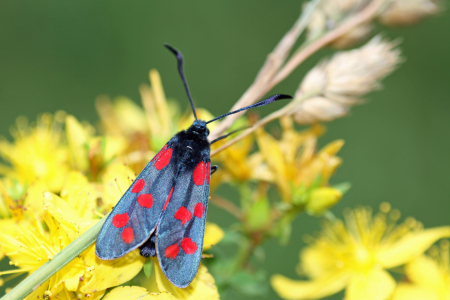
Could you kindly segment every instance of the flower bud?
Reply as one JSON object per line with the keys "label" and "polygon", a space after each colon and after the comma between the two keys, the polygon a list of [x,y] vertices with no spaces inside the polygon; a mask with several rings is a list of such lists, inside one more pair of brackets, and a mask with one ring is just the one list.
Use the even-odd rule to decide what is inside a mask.
{"label": "flower bud", "polygon": [[343,194],[340,190],[334,188],[328,187],[321,187],[316,189],[311,192],[309,200],[305,208],[306,212],[312,215],[320,215],[333,206],[341,199]]}

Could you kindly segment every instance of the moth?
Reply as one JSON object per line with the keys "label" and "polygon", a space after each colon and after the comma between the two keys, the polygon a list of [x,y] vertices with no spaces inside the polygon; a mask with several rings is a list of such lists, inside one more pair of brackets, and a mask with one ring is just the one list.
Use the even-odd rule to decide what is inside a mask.
{"label": "moth", "polygon": [[281,99],[292,99],[291,96],[281,94],[272,96],[255,104],[224,114],[208,121],[198,120],[183,68],[183,58],[180,52],[169,45],[164,45],[177,57],[179,73],[191,105],[195,121],[187,130],[182,130],[169,140],[137,177],[108,216],[97,237],[95,253],[100,259],[111,260],[121,257],[139,247],[143,257],[157,256],[160,267],[167,278],[175,287],[186,288],[195,277],[201,260],[208,202],[209,197],[210,175],[216,171],[218,167],[210,165],[210,149],[212,144],[226,137],[231,133],[222,136],[210,142],[208,138],[209,132],[207,125],[226,116],[251,108],[265,105]]}

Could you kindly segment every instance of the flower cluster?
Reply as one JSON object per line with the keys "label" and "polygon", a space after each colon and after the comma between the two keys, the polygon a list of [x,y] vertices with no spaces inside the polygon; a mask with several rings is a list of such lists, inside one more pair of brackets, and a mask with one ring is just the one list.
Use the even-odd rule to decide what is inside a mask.
{"label": "flower cluster", "polygon": [[450,226],[426,229],[417,221],[410,217],[403,223],[397,224],[400,214],[399,210],[391,210],[389,203],[382,203],[380,209],[381,211],[373,216],[371,209],[363,207],[344,212],[345,223],[338,219],[326,222],[320,235],[315,238],[308,238],[309,246],[302,250],[300,257],[301,262],[297,270],[300,275],[306,276],[311,279],[298,281],[289,279],[281,275],[274,275],[271,282],[274,288],[283,299],[319,299],[336,293],[346,288],[346,299],[350,300],[367,299],[379,300],[388,299],[395,293],[398,297],[393,299],[433,299],[428,297],[418,298],[400,298],[407,293],[411,293],[412,285],[402,283],[398,284],[387,270],[406,265],[406,273],[409,279],[412,269],[416,266],[414,271],[418,273],[427,272],[425,264],[430,260],[420,256],[438,240],[445,237],[450,237]]}

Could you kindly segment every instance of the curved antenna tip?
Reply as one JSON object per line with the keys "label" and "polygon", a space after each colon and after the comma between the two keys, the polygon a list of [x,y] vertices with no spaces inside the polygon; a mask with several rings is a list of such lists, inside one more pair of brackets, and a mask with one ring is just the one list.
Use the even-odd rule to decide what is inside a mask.
{"label": "curved antenna tip", "polygon": [[177,50],[171,46],[164,42],[164,46],[168,49],[176,56],[178,63],[178,68],[179,74],[183,83],[185,90],[190,102],[194,117],[197,121],[197,117],[195,108],[190,92],[184,72],[183,65],[183,57],[181,53]]}

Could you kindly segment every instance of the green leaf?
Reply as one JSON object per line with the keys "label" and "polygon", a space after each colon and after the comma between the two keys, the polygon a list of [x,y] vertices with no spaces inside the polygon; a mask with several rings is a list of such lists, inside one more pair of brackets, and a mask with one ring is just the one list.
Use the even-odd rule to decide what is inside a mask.
{"label": "green leaf", "polygon": [[344,182],[331,186],[336,189],[337,189],[343,193],[341,194],[345,194],[351,187],[351,183],[347,182]]}
{"label": "green leaf", "polygon": [[149,278],[150,278],[152,271],[152,260],[148,258],[144,264],[143,269],[144,273],[148,279]]}

